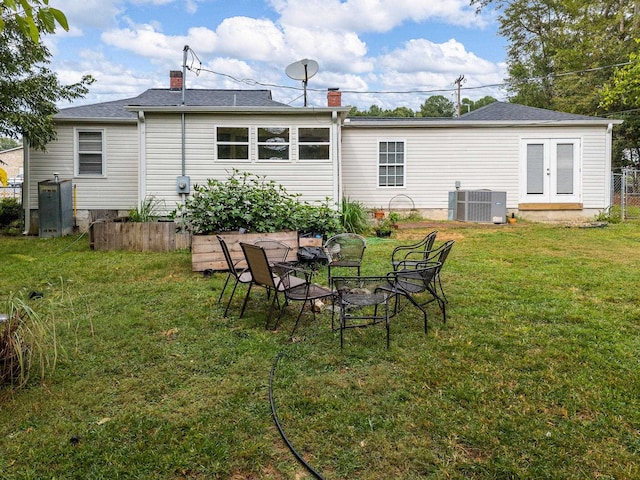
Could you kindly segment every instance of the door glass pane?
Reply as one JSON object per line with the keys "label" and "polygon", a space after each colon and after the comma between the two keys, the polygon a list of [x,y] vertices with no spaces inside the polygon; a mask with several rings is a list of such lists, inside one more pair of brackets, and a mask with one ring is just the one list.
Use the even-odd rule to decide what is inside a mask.
{"label": "door glass pane", "polygon": [[543,194],[544,176],[544,144],[527,144],[527,194]]}
{"label": "door glass pane", "polygon": [[557,156],[556,162],[557,164],[557,194],[574,194],[574,188],[573,182],[574,178],[574,158],[573,151],[574,145],[570,143],[568,144],[558,144],[556,152]]}

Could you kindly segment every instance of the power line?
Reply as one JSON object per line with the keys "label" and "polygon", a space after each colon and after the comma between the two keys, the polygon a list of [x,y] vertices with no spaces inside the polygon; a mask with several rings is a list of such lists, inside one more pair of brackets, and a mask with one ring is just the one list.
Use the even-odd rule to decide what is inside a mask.
{"label": "power line", "polygon": [[[426,94],[447,93],[491,88],[502,88],[511,84],[509,82],[463,87],[456,80],[454,83],[457,87],[451,88],[428,89],[390,90],[341,90],[342,92],[357,95],[391,95],[414,94]],[[262,82],[252,79],[245,78],[241,79],[228,74],[205,68],[202,66],[202,62],[193,49],[189,48],[191,55],[191,64],[185,67],[199,76],[201,72],[204,72],[225,77],[235,82],[251,86],[258,86],[299,91],[304,91],[301,87]],[[522,81],[527,82],[537,81],[587,73],[629,65],[637,62],[628,61],[609,65],[553,74],[542,76],[530,77]],[[327,89],[307,88],[307,90],[322,93]],[[198,67],[193,67],[197,61]],[[460,77],[464,80],[464,75]]]}

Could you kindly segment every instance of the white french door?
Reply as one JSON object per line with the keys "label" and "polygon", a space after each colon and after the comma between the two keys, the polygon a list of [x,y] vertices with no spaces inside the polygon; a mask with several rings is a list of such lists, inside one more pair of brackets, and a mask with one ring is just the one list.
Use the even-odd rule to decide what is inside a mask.
{"label": "white french door", "polygon": [[521,144],[521,174],[520,203],[573,203],[581,201],[580,169],[580,139],[522,139]]}

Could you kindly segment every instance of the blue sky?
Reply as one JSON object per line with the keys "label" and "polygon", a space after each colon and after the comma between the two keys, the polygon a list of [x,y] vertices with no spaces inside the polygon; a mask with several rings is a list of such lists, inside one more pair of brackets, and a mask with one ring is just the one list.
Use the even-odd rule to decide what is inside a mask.
{"label": "blue sky", "polygon": [[302,84],[286,76],[285,69],[290,63],[305,58],[317,60],[320,70],[308,83],[308,104],[315,106],[326,106],[326,88],[340,88],[343,104],[365,109],[374,104],[386,109],[404,105],[416,110],[429,95],[439,94],[456,101],[454,81],[462,74],[465,78],[461,97],[475,99],[489,95],[503,100],[505,92],[491,85],[501,84],[504,78],[505,41],[497,35],[495,16],[490,10],[478,16],[466,0],[50,0],[51,5],[64,11],[70,23],[70,32],[59,31],[44,40],[52,53],[52,68],[64,83],[76,82],[86,73],[97,79],[86,99],[78,103],[92,103],[136,96],[147,88],[168,88],[169,70],[182,70],[184,45],[191,47],[187,63],[193,70],[187,71],[186,84],[188,88],[271,89],[274,100],[297,106],[303,106]]}

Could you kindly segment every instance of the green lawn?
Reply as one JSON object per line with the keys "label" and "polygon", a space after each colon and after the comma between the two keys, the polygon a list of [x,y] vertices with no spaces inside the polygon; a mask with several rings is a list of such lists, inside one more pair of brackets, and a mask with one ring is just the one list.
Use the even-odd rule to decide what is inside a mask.
{"label": "green lawn", "polygon": [[[306,314],[298,332],[301,342],[287,340],[295,316],[287,315],[278,331],[264,330],[266,296],[257,289],[244,319],[237,319],[245,289],[238,292],[229,318],[221,318],[225,307],[216,303],[225,275],[205,276],[192,272],[189,251],[164,254],[90,251],[87,236],[52,239],[0,237],[1,281],[3,292],[17,292],[42,316],[52,320],[64,351],[43,384],[36,369],[24,390],[0,388],[0,478],[304,479],[312,477],[290,452],[274,425],[269,398],[269,377],[273,368],[273,397],[282,426],[295,449],[326,479],[574,479],[640,479],[640,224],[629,222],[598,229],[518,223],[512,226],[440,225],[438,240],[457,240],[442,275],[449,302],[448,323],[444,326],[436,306],[430,307],[430,332],[425,336],[420,313],[407,307],[392,323],[390,350],[386,350],[382,326],[346,331],[344,350],[330,327],[330,314],[320,314],[316,323]],[[395,240],[369,239],[363,274],[385,274],[393,246],[419,239],[430,230],[401,230]],[[44,292],[43,299],[27,300],[30,291]],[[74,447],[69,440],[76,434],[80,442]]]}

